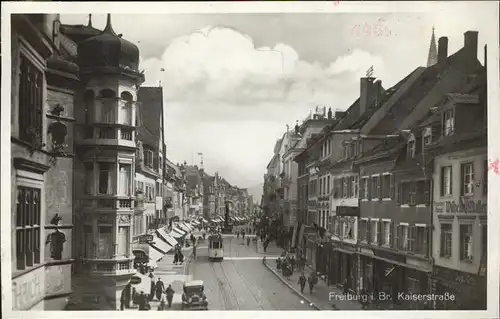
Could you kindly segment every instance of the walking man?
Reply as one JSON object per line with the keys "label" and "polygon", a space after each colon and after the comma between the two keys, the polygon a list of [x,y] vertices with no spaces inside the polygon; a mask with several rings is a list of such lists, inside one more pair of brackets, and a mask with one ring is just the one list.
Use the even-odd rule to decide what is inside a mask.
{"label": "walking man", "polygon": [[161,297],[163,292],[165,288],[164,289],[164,284],[159,277],[155,287],[156,297],[159,300],[157,301],[161,301]]}
{"label": "walking man", "polygon": [[170,283],[166,290],[166,294],[167,298],[168,307],[171,308],[172,304],[173,297],[175,293],[175,292],[171,286]]}
{"label": "walking man", "polygon": [[310,293],[312,294],[315,284],[317,284],[317,279],[315,271],[313,271],[309,276],[308,280]]}
{"label": "walking man", "polygon": [[300,286],[301,293],[305,292],[304,291],[305,286],[307,281],[305,276],[303,272],[302,272],[300,277],[299,278],[298,282]]}

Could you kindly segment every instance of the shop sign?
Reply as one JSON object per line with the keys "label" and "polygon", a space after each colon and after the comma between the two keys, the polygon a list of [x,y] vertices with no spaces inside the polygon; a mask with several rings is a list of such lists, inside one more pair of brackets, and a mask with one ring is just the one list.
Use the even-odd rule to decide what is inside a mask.
{"label": "shop sign", "polygon": [[43,299],[45,292],[45,269],[41,267],[37,269],[19,277],[15,278],[12,282],[12,294],[13,310],[25,310],[31,308],[34,304]]}
{"label": "shop sign", "polygon": [[477,286],[477,281],[476,276],[471,274],[459,271],[438,266],[433,266],[433,277],[440,278],[449,281],[454,282],[461,285],[473,286]]}
{"label": "shop sign", "polygon": [[359,207],[341,206],[337,206],[336,209],[336,215],[339,216],[346,216],[359,217],[360,215],[360,211]]}
{"label": "shop sign", "polygon": [[146,234],[138,236],[138,240],[140,244],[145,244],[150,242],[153,241],[153,237],[154,238],[152,234]]}
{"label": "shop sign", "polygon": [[381,257],[382,258],[387,259],[391,261],[395,261],[403,263],[406,263],[406,257],[401,255],[385,251],[376,249],[372,249],[375,256]]}
{"label": "shop sign", "polygon": [[441,214],[441,213],[448,214],[487,214],[487,201],[465,199],[461,198],[458,202],[454,201],[433,202],[434,213]]}

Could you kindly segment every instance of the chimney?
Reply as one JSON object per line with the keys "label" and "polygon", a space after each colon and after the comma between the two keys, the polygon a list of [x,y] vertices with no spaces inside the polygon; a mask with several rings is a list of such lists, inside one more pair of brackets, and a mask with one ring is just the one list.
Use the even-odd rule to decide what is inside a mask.
{"label": "chimney", "polygon": [[470,53],[470,57],[474,59],[477,59],[478,41],[478,32],[476,31],[468,31],[464,33],[464,48]]}
{"label": "chimney", "polygon": [[367,109],[368,105],[371,101],[371,99],[373,88],[373,82],[374,78],[370,77],[362,77],[360,83],[360,89],[359,110],[359,115],[360,115],[364,114]]}
{"label": "chimney", "polygon": [[438,64],[440,64],[447,60],[448,54],[448,38],[446,37],[440,37],[438,41]]}

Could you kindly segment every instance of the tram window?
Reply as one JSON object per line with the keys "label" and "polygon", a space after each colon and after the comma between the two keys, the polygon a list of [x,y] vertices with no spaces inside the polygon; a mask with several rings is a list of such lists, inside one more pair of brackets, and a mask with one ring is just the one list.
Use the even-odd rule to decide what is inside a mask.
{"label": "tram window", "polygon": [[218,249],[221,247],[219,245],[221,244],[218,242],[213,242],[212,244],[212,248],[214,249]]}

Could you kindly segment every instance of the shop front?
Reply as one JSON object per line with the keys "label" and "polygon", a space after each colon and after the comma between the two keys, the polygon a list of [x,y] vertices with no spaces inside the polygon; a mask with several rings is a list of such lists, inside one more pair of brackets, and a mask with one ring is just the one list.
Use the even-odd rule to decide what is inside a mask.
{"label": "shop front", "polygon": [[340,252],[335,248],[337,248],[336,243],[332,243],[334,244],[331,244],[330,249],[328,253],[329,254],[328,267],[328,285],[337,285],[341,283],[340,276]]}
{"label": "shop front", "polygon": [[356,285],[357,279],[357,275],[356,271],[357,267],[357,256],[356,251],[354,246],[346,244],[341,243],[341,248],[336,248],[339,253],[339,265],[340,270],[337,285],[345,289],[344,285],[348,285],[346,289],[354,293],[357,289]]}
{"label": "shop front", "polygon": [[317,272],[322,276],[328,275],[328,250],[329,244],[326,242],[318,242],[316,245],[316,272]]}
{"label": "shop front", "polygon": [[444,295],[446,294],[455,296],[454,300],[437,300],[434,306],[437,310],[486,310],[487,293],[486,277],[438,266],[434,266],[432,276],[432,289],[435,295]]}
{"label": "shop front", "polygon": [[307,239],[306,246],[306,264],[312,268],[312,269],[316,269],[316,256],[317,252],[316,235],[314,234],[315,235],[308,234],[309,236],[306,235],[306,241]]}

